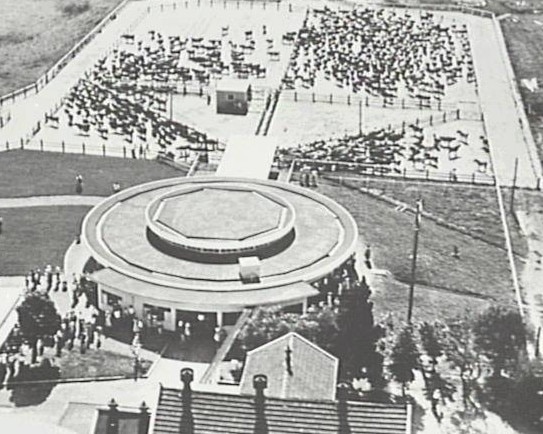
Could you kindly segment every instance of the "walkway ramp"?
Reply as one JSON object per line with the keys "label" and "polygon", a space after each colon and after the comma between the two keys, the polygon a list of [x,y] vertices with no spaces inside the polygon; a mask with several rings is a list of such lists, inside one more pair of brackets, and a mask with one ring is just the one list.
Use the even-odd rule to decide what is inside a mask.
{"label": "walkway ramp", "polygon": [[217,176],[226,177],[259,179],[266,180],[269,176],[278,142],[275,138],[270,137],[243,135],[230,137],[216,173]]}
{"label": "walkway ramp", "polygon": [[0,278],[0,346],[4,344],[18,320],[18,317],[16,309],[21,300],[25,284],[25,280],[24,276],[4,276]]}

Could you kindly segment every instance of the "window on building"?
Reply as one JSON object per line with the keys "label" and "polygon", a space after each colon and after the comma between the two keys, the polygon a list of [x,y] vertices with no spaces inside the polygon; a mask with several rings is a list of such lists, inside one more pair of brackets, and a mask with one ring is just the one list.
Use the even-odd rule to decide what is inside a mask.
{"label": "window on building", "polygon": [[144,304],[143,307],[144,311],[149,312],[152,314],[150,315],[155,315],[157,320],[160,321],[164,321],[165,319],[165,314],[170,312],[170,310],[171,309],[162,307],[150,305],[148,304]]}

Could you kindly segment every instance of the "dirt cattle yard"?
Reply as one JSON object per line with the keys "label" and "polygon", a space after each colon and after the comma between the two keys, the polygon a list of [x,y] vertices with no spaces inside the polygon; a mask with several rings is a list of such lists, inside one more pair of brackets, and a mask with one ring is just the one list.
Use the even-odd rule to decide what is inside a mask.
{"label": "dirt cattle yard", "polygon": [[[145,157],[162,153],[187,160],[203,149],[222,149],[231,135],[259,133],[276,136],[290,157],[324,161],[334,160],[379,167],[398,174],[410,172],[416,177],[473,178],[492,183],[494,174],[504,185],[512,183],[515,161],[518,157],[518,185],[534,188],[540,176],[533,139],[527,126],[499,29],[491,19],[453,12],[433,12],[379,8],[340,9],[336,4],[294,5],[283,3],[190,1],[184,2],[137,2],[143,13],[102,55],[96,57],[95,64],[50,116],[27,147],[60,150],[62,142],[67,151]],[[252,86],[246,115],[240,116],[216,113],[216,86],[227,80]],[[119,15],[120,20],[135,5],[129,4]]]}

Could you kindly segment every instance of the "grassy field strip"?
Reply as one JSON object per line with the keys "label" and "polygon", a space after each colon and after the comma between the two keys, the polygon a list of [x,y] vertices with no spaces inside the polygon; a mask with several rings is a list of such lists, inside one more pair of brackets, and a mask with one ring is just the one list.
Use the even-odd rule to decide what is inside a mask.
{"label": "grassy field strip", "polygon": [[131,23],[140,19],[145,11],[143,3],[137,2],[131,2],[124,8],[119,16],[107,26],[88,44],[81,50],[73,60],[66,65],[54,79],[37,94],[31,96],[12,105],[11,110],[12,119],[2,130],[1,142],[19,143],[21,138],[30,139],[38,123],[43,122],[43,115],[57,105],[61,97],[66,94],[69,90],[83,75],[105,51],[109,50]]}
{"label": "grassy field strip", "polygon": [[511,91],[519,118],[519,120],[524,137],[524,143],[527,148],[531,165],[538,180],[541,180],[542,176],[543,176],[541,164],[537,155],[537,150],[524,107],[523,103],[517,83],[516,78],[508,52],[507,47],[500,23],[494,15],[492,20],[498,40],[501,53]]}

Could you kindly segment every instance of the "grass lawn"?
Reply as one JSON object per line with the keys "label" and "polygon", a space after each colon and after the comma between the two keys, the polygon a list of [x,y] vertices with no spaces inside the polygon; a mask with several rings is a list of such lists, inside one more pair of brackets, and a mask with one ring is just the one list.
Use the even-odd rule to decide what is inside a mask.
{"label": "grass lawn", "polygon": [[[413,309],[413,321],[434,321],[438,318],[445,320],[452,318],[468,310],[475,312],[482,311],[490,305],[491,301],[480,298],[451,293],[446,291],[433,290],[419,286],[415,287]],[[409,286],[393,279],[375,278],[372,284],[372,294],[371,298],[374,303],[374,315],[377,320],[392,312],[396,318],[404,322],[407,318]]]}
{"label": "grass lawn", "polygon": [[[54,359],[54,365],[60,368],[60,379],[67,379],[86,378],[101,377],[107,377],[125,375],[134,375],[133,357],[118,354],[108,351],[92,349],[88,349],[85,354],[80,354],[79,348],[75,348],[70,351],[64,349],[60,358],[54,357],[54,349],[47,349],[46,356]],[[141,360],[140,374],[147,372],[151,365],[151,362],[147,360]]]}
{"label": "grass lawn", "polygon": [[75,194],[75,178],[78,173],[82,175],[84,180],[84,187],[83,194],[90,195],[111,195],[113,182],[118,181],[123,188],[154,180],[179,176],[185,176],[185,172],[178,170],[154,160],[140,160],[72,154],[67,154],[33,151],[14,150],[6,152],[0,152],[0,197],[13,197],[43,195],[64,195]]}
{"label": "grass lawn", "polygon": [[19,275],[26,274],[30,269],[37,268],[43,269],[46,264],[62,266],[65,252],[78,233],[83,218],[90,208],[83,206],[64,206],[58,207],[7,208],[0,210],[0,214],[3,218],[3,232],[0,236],[0,275]]}
{"label": "grass lawn", "polygon": [[[519,86],[524,104],[527,110],[531,128],[538,145],[539,158],[543,158],[543,142],[540,137],[543,132],[543,91],[541,87],[543,83],[543,26],[537,23],[543,22],[543,15],[525,14],[514,15],[519,21],[515,23],[510,20],[500,21],[508,50]],[[536,77],[541,89],[532,92],[519,84],[521,79],[530,79]],[[535,109],[530,115],[531,107],[537,109],[538,115]]]}
{"label": "grass lawn", "polygon": [[[462,185],[447,183],[435,183],[411,181],[398,181],[382,179],[368,178],[360,181],[346,181],[346,185],[357,187],[369,188],[377,193],[390,197],[414,207],[418,199],[422,198],[425,211],[446,221],[461,227],[478,237],[505,248],[505,238],[498,205],[496,189],[494,187]],[[527,256],[527,245],[514,219],[508,219],[513,245],[516,253],[522,256]],[[508,192],[504,192],[503,197],[507,204],[510,196]]]}
{"label": "grass lawn", "polygon": [[[454,294],[467,294],[485,298],[506,305],[513,305],[514,295],[510,272],[505,251],[479,240],[439,225],[426,219],[420,232],[416,282],[421,284]],[[349,210],[357,222],[362,240],[372,245],[375,267],[389,270],[398,281],[406,283],[410,282],[410,271],[413,236],[413,215],[395,211],[393,207],[377,199],[348,188],[322,183],[319,189],[322,193],[332,197]],[[453,246],[459,247],[461,259],[455,259],[451,257]]]}
{"label": "grass lawn", "polygon": [[33,82],[46,71],[67,52],[86,34],[112,9],[118,4],[121,0],[0,0],[0,15],[1,19],[0,36],[0,95],[6,94]]}

